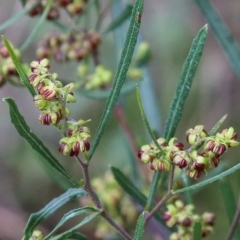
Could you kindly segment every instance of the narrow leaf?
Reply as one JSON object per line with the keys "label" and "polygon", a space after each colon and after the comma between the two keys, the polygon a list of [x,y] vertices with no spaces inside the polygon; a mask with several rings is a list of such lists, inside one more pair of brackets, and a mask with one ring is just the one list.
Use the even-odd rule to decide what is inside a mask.
{"label": "narrow leaf", "polygon": [[[141,193],[138,189],[123,173],[118,169],[114,167],[111,167],[111,170],[115,179],[119,185],[123,188],[124,191],[138,203],[142,206],[143,206],[143,208],[146,203],[147,199],[145,195]],[[153,216],[160,222],[163,223],[162,218],[159,213],[158,213]]]}
{"label": "narrow leaf", "polygon": [[178,83],[176,92],[172,103],[170,109],[170,113],[166,122],[164,133],[165,138],[168,140],[173,136],[176,130],[178,124],[180,120],[185,102],[190,90],[199,62],[200,61],[207,36],[208,29],[206,24],[199,32],[195,39],[194,39],[189,53],[184,63],[179,82]]}
{"label": "narrow leaf", "polygon": [[51,240],[62,240],[68,238],[82,226],[89,222],[98,216],[99,216],[100,212],[96,212],[86,217],[78,224],[67,231],[66,231],[63,233],[58,235],[51,238]]}
{"label": "narrow leaf", "polygon": [[126,192],[138,202],[139,204],[144,205],[146,201],[146,198],[128,178],[118,169],[114,167],[111,167],[111,170],[113,174],[115,179],[118,183],[124,190]]}
{"label": "narrow leaf", "polygon": [[63,194],[58,197],[54,199],[38,212],[31,215],[24,231],[24,235],[23,240],[29,240],[36,226],[48,218],[61,207],[71,200],[76,199],[83,196],[86,196],[87,194],[85,190],[80,188],[76,188],[74,189],[70,189]]}
{"label": "narrow leaf", "polygon": [[20,0],[23,6],[25,6],[27,2],[27,0]]}
{"label": "narrow leaf", "polygon": [[38,3],[36,2],[24,8],[13,16],[14,17],[10,18],[2,24],[0,26],[0,32],[4,31],[6,29],[12,25],[20,19],[25,16],[27,12],[31,11],[31,9],[35,7]]}
{"label": "narrow leaf", "polygon": [[151,137],[154,143],[160,152],[161,153],[163,153],[163,151],[161,147],[157,141],[156,137],[155,137],[154,133],[151,128],[147,118],[145,112],[143,108],[142,102],[140,94],[140,91],[138,86],[136,86],[136,93],[138,104],[141,114],[142,118],[147,129],[149,134]]}
{"label": "narrow leaf", "polygon": [[209,133],[210,136],[214,135],[223,123],[227,117],[227,114],[225,114],[214,126]]}
{"label": "narrow leaf", "polygon": [[117,17],[112,21],[111,22],[107,27],[105,31],[105,33],[107,33],[114,30],[126,21],[131,15],[133,7],[131,4],[128,4],[122,12],[120,13],[118,17]]}
{"label": "narrow leaf", "polygon": [[23,52],[24,52],[34,39],[36,35],[39,31],[40,27],[41,28],[45,21],[47,15],[53,3],[53,0],[49,0],[48,2],[47,0],[47,3],[41,16],[39,19],[39,20],[34,28],[31,32],[26,40],[22,46],[21,45],[20,51]]}
{"label": "narrow leaf", "polygon": [[[44,238],[43,240],[47,240],[51,238],[51,236],[69,220],[77,216],[87,213],[100,213],[99,210],[91,207],[82,207],[84,208],[80,208],[72,210],[65,214],[63,217],[50,233],[45,237]],[[87,223],[86,221],[85,223]]]}
{"label": "narrow leaf", "polygon": [[69,32],[69,27],[63,24],[58,20],[51,20],[50,23],[51,23],[56,27],[60,29],[63,33],[65,33]]}
{"label": "narrow leaf", "polygon": [[88,238],[84,235],[80,233],[76,232],[74,233],[69,236],[68,235],[69,240],[88,240]]}
{"label": "narrow leaf", "polygon": [[[231,225],[235,216],[235,214],[237,211],[237,206],[234,195],[233,190],[231,186],[227,180],[225,179],[220,182],[220,186],[223,197],[224,203],[225,208],[228,216],[229,224]],[[240,228],[238,227],[237,227],[234,236],[235,234],[236,239],[240,239]]]}
{"label": "narrow leaf", "polygon": [[197,189],[204,186],[212,183],[218,180],[220,180],[229,175],[240,169],[240,163],[233,167],[219,174],[218,175],[201,182],[190,186],[185,188],[180,189],[175,191],[172,191],[172,194],[177,194],[182,193],[186,191],[189,191]]}
{"label": "narrow leaf", "polygon": [[201,240],[202,238],[202,226],[200,222],[195,222],[193,230],[193,240]]}
{"label": "narrow leaf", "polygon": [[209,0],[195,0],[201,11],[207,20],[217,40],[221,46],[227,57],[230,63],[230,65],[237,75],[240,77],[240,47],[230,32],[228,28],[222,19],[217,11],[211,4]]}
{"label": "narrow leaf", "polygon": [[[205,25],[199,32],[195,39],[194,39],[189,53],[183,67],[177,87],[173,101],[170,108],[170,112],[165,125],[164,134],[164,138],[168,140],[173,137],[181,117],[185,101],[188,95],[195,73],[202,54],[207,35],[207,26]],[[157,189],[159,179],[160,175],[160,172],[155,172],[153,178],[155,180],[151,182],[150,191],[151,195],[149,195],[148,199],[148,203],[150,203]],[[163,176],[163,181],[167,176],[166,174],[161,176]],[[145,207],[149,207],[149,205]]]}
{"label": "narrow leaf", "polygon": [[145,226],[145,217],[144,219],[145,212],[142,212],[137,221],[137,225],[135,231],[134,240],[142,240],[144,232]]}
{"label": "narrow leaf", "polygon": [[124,46],[121,56],[117,71],[115,75],[112,89],[105,106],[103,114],[98,127],[96,135],[95,135],[89,155],[91,158],[96,148],[99,143],[100,139],[103,134],[111,115],[114,108],[118,100],[120,92],[126,78],[127,73],[132,57],[137,40],[137,38],[140,26],[140,22],[135,20],[137,15],[142,13],[143,9],[143,0],[136,0],[132,13],[130,24],[127,34],[126,40]]}
{"label": "narrow leaf", "polygon": [[[112,90],[102,90],[98,89],[94,90],[84,90],[80,89],[79,92],[82,95],[86,97],[98,100],[105,100],[108,98],[111,91]],[[136,84],[138,84],[142,82],[142,80],[137,80],[139,81],[130,81],[125,83],[122,88],[120,93],[120,97],[126,96],[128,94],[132,93],[135,89]]]}
{"label": "narrow leaf", "polygon": [[22,136],[29,143],[34,150],[40,154],[43,158],[57,173],[62,175],[63,176],[74,186],[79,186],[78,182],[68,173],[66,171],[58,161],[54,157],[48,149],[37,137],[31,130],[27,124],[24,118],[20,113],[16,104],[12,98],[6,98],[2,100],[8,104],[10,113],[11,121],[15,127],[21,137]]}
{"label": "narrow leaf", "polygon": [[10,44],[6,38],[4,37],[3,36],[3,40],[6,47],[9,53],[17,71],[19,76],[22,83],[23,84],[25,85],[32,96],[36,96],[34,95],[36,94],[34,89],[30,84],[28,80],[28,78],[18,58],[15,54]]}

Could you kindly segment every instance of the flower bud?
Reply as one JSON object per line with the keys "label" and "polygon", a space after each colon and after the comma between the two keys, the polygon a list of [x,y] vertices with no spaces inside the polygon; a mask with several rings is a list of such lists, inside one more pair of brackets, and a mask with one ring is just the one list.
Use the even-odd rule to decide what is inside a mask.
{"label": "flower bud", "polygon": [[42,110],[46,108],[46,105],[47,107],[49,103],[48,101],[44,99],[42,95],[38,94],[39,95],[35,95],[33,99],[35,107],[39,109],[40,110]]}

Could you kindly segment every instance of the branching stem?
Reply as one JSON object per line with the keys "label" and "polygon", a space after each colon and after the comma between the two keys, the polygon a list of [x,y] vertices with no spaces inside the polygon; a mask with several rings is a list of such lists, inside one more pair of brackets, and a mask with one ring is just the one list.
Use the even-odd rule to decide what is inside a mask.
{"label": "branching stem", "polygon": [[89,196],[93,202],[96,207],[100,210],[101,210],[101,216],[114,228],[115,228],[118,233],[124,237],[124,239],[129,240],[133,240],[133,238],[122,228],[113,221],[113,220],[104,209],[96,194],[94,192],[91,186],[88,168],[88,163],[84,163],[79,157],[76,157],[76,159],[80,165],[82,169],[84,181],[84,188],[87,192]]}
{"label": "branching stem", "polygon": [[231,240],[233,238],[236,228],[237,228],[240,217],[240,198],[239,198],[237,211],[235,215],[231,226],[227,237],[226,240]]}

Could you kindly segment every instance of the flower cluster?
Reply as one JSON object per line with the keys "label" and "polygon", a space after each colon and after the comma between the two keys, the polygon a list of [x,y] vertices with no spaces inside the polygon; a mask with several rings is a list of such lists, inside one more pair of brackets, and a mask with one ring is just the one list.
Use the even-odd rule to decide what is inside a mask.
{"label": "flower cluster", "polygon": [[[124,191],[117,183],[114,179],[112,173],[108,172],[103,176],[105,177],[91,179],[91,183],[93,188],[98,194],[99,198],[103,204],[104,208],[111,216],[117,224],[123,227],[126,231],[130,231],[135,228],[135,223],[138,217],[138,213],[134,205],[128,196],[124,195]],[[98,238],[102,239],[108,238],[108,236],[113,236],[115,232],[113,228],[105,221],[100,220],[95,228],[96,230],[95,234]],[[89,198],[81,198],[82,204],[89,204]]]}
{"label": "flower cluster", "polygon": [[80,61],[88,57],[91,53],[97,49],[100,43],[100,35],[93,31],[85,32],[77,33],[78,32],[67,34],[61,34],[53,33],[48,36],[38,47],[36,53],[39,58],[48,58],[53,57],[57,61],[64,61],[71,60]]}
{"label": "flower cluster", "polygon": [[113,75],[111,71],[106,69],[103,65],[99,65],[95,67],[94,72],[93,74],[88,74],[88,65],[86,64],[81,64],[78,68],[78,76],[80,77],[81,81],[81,87],[83,87],[88,90],[103,88],[107,87],[107,86],[111,81],[113,77]]}
{"label": "flower cluster", "polygon": [[196,222],[200,222],[202,227],[202,237],[206,237],[208,235],[213,231],[213,227],[215,218],[214,214],[209,212],[206,212],[201,215],[195,214],[193,213],[194,207],[192,204],[184,205],[182,201],[178,200],[172,204],[168,204],[167,206],[167,210],[164,214],[163,219],[168,227],[173,227],[174,225],[177,229],[177,232],[172,233],[169,239],[172,240],[187,240],[192,239],[194,225]]}
{"label": "flower cluster", "polygon": [[90,131],[88,127],[84,126],[84,125],[91,120],[86,121],[80,120],[77,122],[68,120],[67,123],[68,134],[67,137],[63,137],[60,141],[60,143],[59,152],[63,153],[65,155],[73,156],[77,156],[80,152],[84,152],[89,150],[90,148],[90,144],[88,140],[90,137]]}
{"label": "flower cluster", "polygon": [[[51,125],[49,124],[57,125],[59,129],[63,128],[68,131],[67,136],[62,138],[60,142],[59,152],[63,153],[64,155],[77,156],[80,152],[84,152],[90,150],[90,145],[88,139],[90,136],[90,131],[85,125],[89,120],[85,121],[81,120],[77,121],[71,120],[67,117],[70,115],[70,111],[68,107],[66,107],[66,103],[74,103],[76,100],[74,96],[72,91],[74,87],[73,82],[65,86],[59,81],[57,79],[57,73],[52,73],[54,74],[49,73],[49,63],[48,59],[41,59],[43,60],[34,61],[30,64],[32,73],[29,77],[29,81],[31,85],[37,89],[38,94],[34,96],[34,104],[41,112],[39,120],[43,125]],[[62,126],[58,123],[65,118],[64,128]]]}
{"label": "flower cluster", "polygon": [[[148,145],[143,145],[138,153],[139,157],[143,163],[149,163],[152,170],[159,171],[169,171],[171,163],[177,166],[181,169],[185,168],[187,173],[191,178],[198,179],[201,177],[202,173],[206,172],[211,169],[217,167],[220,162],[220,157],[225,153],[228,148],[238,146],[239,142],[236,141],[237,135],[232,127],[224,130],[220,133],[218,133],[214,136],[209,136],[207,132],[202,125],[198,125],[190,129],[186,132],[188,144],[193,145],[188,149],[184,151],[184,145],[180,142],[176,142],[176,138],[172,138],[168,143],[164,138],[159,138],[157,141],[159,146],[156,146],[153,142]],[[201,150],[199,152],[199,147]]]}
{"label": "flower cluster", "polygon": [[48,59],[41,59],[43,60],[34,61],[30,64],[32,73],[29,77],[29,82],[33,87],[37,88],[38,94],[34,96],[34,104],[41,112],[39,120],[43,125],[48,125],[52,124],[55,125],[59,123],[63,119],[69,116],[70,112],[69,108],[66,107],[66,102],[76,102],[75,98],[73,95],[72,90],[74,87],[73,83],[63,86],[61,82],[57,80],[57,73],[52,73],[54,74],[49,73],[49,63]]}
{"label": "flower cluster", "polygon": [[[0,46],[0,87],[2,86],[9,80],[13,82],[13,84],[16,79],[18,82],[18,78],[16,78],[17,74],[14,64],[10,56],[6,47],[4,46]],[[12,48],[15,54],[19,59],[20,57],[20,53],[17,49],[12,46]],[[28,70],[25,64],[22,64],[25,70]]]}
{"label": "flower cluster", "polygon": [[[89,0],[55,0],[54,3],[49,12],[47,15],[47,19],[50,20],[54,20],[59,18],[60,16],[60,8],[63,8],[67,10],[69,14],[70,14],[73,16],[80,14],[84,9],[88,1]],[[41,15],[44,10],[45,6],[46,6],[47,2],[46,0],[41,0],[34,8],[29,11],[29,15],[33,17],[36,16]],[[26,3],[28,4],[32,4],[33,2],[34,1],[30,0]]]}

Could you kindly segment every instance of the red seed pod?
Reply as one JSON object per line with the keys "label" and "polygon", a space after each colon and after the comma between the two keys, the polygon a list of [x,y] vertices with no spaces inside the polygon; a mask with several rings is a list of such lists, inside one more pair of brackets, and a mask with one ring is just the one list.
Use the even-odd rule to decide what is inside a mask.
{"label": "red seed pod", "polygon": [[90,143],[89,142],[85,140],[84,142],[85,150],[88,151],[89,151],[90,147]]}
{"label": "red seed pod", "polygon": [[183,150],[184,146],[181,142],[175,142],[174,145],[175,146],[180,150]]}
{"label": "red seed pod", "polygon": [[39,122],[40,120],[41,124],[46,125],[50,125],[52,122],[51,116],[48,114],[41,114],[39,118]]}
{"label": "red seed pod", "polygon": [[62,142],[59,147],[58,151],[62,153],[64,152],[64,149],[67,144],[64,142]]}
{"label": "red seed pod", "polygon": [[38,15],[42,13],[43,11],[43,6],[40,4],[39,4],[36,6],[30,11],[29,10],[29,14],[28,12],[29,16],[32,16],[33,17]]}
{"label": "red seed pod", "polygon": [[191,220],[189,217],[187,217],[182,221],[182,225],[186,227],[188,227],[192,225],[192,221]]}
{"label": "red seed pod", "polygon": [[60,6],[65,7],[70,4],[73,3],[73,0],[59,0],[58,2]]}
{"label": "red seed pod", "polygon": [[72,157],[73,155],[77,156],[79,154],[80,150],[80,144],[81,143],[78,142],[74,143],[72,150],[74,150],[70,153],[73,154]]}
{"label": "red seed pod", "polygon": [[166,221],[170,220],[172,216],[170,216],[172,215],[168,213],[164,213],[163,218],[164,221]]}
{"label": "red seed pod", "polygon": [[143,150],[139,150],[138,153],[138,158],[142,159],[141,158],[141,157],[144,152]]}
{"label": "red seed pod", "polygon": [[56,94],[56,92],[53,88],[52,90],[49,86],[45,86],[41,88],[39,92],[46,100],[50,100],[54,98],[55,98]]}
{"label": "red seed pod", "polygon": [[9,56],[9,54],[7,48],[4,46],[0,48],[0,55],[4,58],[10,57]]}
{"label": "red seed pod", "polygon": [[56,7],[52,7],[49,12],[47,16],[47,19],[50,20],[54,20],[59,18],[59,11]]}

